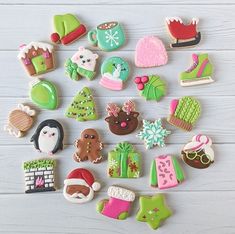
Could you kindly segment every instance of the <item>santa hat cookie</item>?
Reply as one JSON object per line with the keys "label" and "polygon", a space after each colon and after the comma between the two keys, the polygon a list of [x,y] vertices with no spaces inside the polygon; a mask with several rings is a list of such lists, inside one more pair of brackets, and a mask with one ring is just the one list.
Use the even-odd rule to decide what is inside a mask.
{"label": "santa hat cookie", "polygon": [[142,38],[137,42],[135,54],[135,65],[138,67],[146,68],[151,67],[155,67],[159,66],[164,65],[168,62],[168,56],[165,47],[163,43],[158,37],[152,36],[147,36]]}
{"label": "santa hat cookie", "polygon": [[81,24],[79,20],[72,14],[65,14],[63,15],[55,15],[53,19],[54,20],[54,24],[55,32],[51,34],[51,41],[58,44],[60,43],[64,45],[70,44],[84,35],[86,35],[85,34],[87,30],[85,26],[86,25]]}
{"label": "santa hat cookie", "polygon": [[198,134],[193,137],[191,141],[184,146],[182,151],[181,152],[182,157],[184,162],[190,166],[195,168],[202,169],[207,168],[211,165],[210,164],[214,162],[214,152],[212,148],[212,140],[208,137],[205,135]]}
{"label": "santa hat cookie", "polygon": [[64,185],[63,194],[65,198],[69,201],[73,203],[84,203],[89,201],[93,199],[94,195],[94,192],[99,190],[101,186],[100,183],[96,182],[94,177],[90,171],[86,169],[82,168],[78,168],[69,173],[67,177],[64,181]]}

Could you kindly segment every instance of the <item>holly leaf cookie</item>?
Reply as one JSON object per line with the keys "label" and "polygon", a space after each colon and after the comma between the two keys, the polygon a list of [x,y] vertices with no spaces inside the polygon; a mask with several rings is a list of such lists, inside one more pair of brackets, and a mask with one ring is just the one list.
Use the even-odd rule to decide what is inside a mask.
{"label": "holly leaf cookie", "polygon": [[172,213],[165,203],[164,196],[161,194],[159,194],[151,197],[145,196],[140,196],[139,201],[140,208],[136,216],[136,220],[143,222],[147,222],[149,226],[153,229],[157,229],[160,226],[161,222],[165,220],[172,215]]}

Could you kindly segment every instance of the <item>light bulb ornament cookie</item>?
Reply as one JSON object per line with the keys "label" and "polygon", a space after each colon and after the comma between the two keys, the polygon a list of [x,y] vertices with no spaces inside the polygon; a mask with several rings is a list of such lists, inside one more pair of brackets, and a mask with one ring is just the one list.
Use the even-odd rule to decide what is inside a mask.
{"label": "light bulb ornament cookie", "polygon": [[100,190],[101,186],[100,183],[95,180],[95,178],[92,173],[88,170],[84,168],[77,168],[70,172],[64,182],[63,194],[66,200],[72,203],[80,204],[89,202],[93,199],[96,191]]}
{"label": "light bulb ornament cookie", "polygon": [[30,141],[34,143],[34,147],[40,152],[45,153],[49,155],[53,155],[54,154],[58,151],[63,149],[63,143],[64,133],[62,125],[57,121],[53,119],[49,119],[40,123]]}
{"label": "light bulb ornament cookie", "polygon": [[191,141],[184,146],[181,152],[182,158],[185,163],[194,168],[200,169],[204,169],[209,167],[214,161],[214,151],[212,147],[212,139],[205,135],[199,134],[193,137]]}
{"label": "light bulb ornament cookie", "polygon": [[101,66],[101,71],[102,77],[100,80],[99,84],[104,87],[111,90],[122,90],[123,88],[123,84],[127,79],[129,75],[130,71],[130,69],[128,63],[123,59],[119,57],[110,57],[105,60]]}
{"label": "light bulb ornament cookie", "polygon": [[138,119],[139,113],[135,111],[135,105],[133,101],[129,100],[124,103],[124,104],[122,108],[121,108],[114,103],[109,103],[106,109],[108,113],[108,117],[105,118],[105,120],[108,124],[111,132],[117,135],[125,135],[135,131],[138,126]]}

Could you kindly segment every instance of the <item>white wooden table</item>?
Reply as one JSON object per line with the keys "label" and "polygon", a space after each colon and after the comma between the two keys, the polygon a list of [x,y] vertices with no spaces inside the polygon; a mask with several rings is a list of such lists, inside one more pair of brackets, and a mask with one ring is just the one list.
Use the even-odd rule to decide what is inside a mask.
{"label": "white wooden table", "polygon": [[[0,233],[89,233],[116,234],[137,233],[153,233],[147,224],[135,221],[135,215],[138,208],[138,198],[134,204],[130,218],[124,221],[113,220],[96,213],[95,206],[98,201],[107,197],[106,191],[109,185],[116,184],[122,185],[134,190],[137,195],[144,194],[148,195],[159,193],[157,189],[150,188],[148,184],[149,167],[152,159],[156,156],[167,153],[178,155],[183,145],[196,133],[204,132],[213,138],[215,153],[215,163],[209,169],[203,170],[193,169],[181,163],[187,178],[183,184],[175,188],[164,191],[168,203],[174,213],[156,233],[202,234],[235,234],[235,154],[235,76],[235,33],[234,18],[235,4],[234,0],[178,0],[145,0],[118,0],[110,1],[82,0],[78,1],[70,0],[0,0],[0,73],[1,127],[5,123],[9,111],[21,102],[31,104],[28,98],[28,83],[31,79],[26,75],[17,58],[19,44],[35,41],[48,41],[52,28],[52,16],[61,13],[75,13],[90,29],[105,21],[112,20],[119,20],[125,28],[128,40],[125,46],[116,52],[105,53],[98,51],[102,61],[109,56],[116,55],[127,59],[131,66],[132,72],[124,90],[120,92],[108,91],[98,85],[99,76],[91,83],[85,79],[75,82],[64,76],[63,62],[72,55],[80,45],[89,46],[86,37],[69,46],[59,46],[56,51],[57,69],[43,76],[57,85],[60,97],[60,107],[55,111],[38,110],[38,116],[35,125],[24,138],[17,139],[2,131],[0,133]],[[122,137],[112,135],[104,121],[106,104],[111,101],[119,103],[131,98],[135,101],[142,118],[151,120],[167,116],[170,99],[185,95],[195,96],[201,101],[203,112],[193,132],[186,133],[166,125],[173,132],[167,140],[167,147],[154,149],[146,151],[141,141],[132,134]],[[54,157],[58,160],[58,183],[60,188],[57,192],[32,194],[24,194],[24,177],[22,167],[22,162],[40,157],[29,140],[37,125],[46,118],[55,118],[62,122],[65,132],[65,149]],[[73,143],[83,129],[89,127],[93,127],[100,131],[105,147],[105,155],[119,142],[125,140],[130,141],[143,154],[143,176],[139,179],[109,179],[106,175],[106,160],[97,166],[87,162],[79,164],[72,160],[74,150]],[[199,25],[203,38],[202,42],[196,48],[172,50],[168,47],[169,55],[169,63],[163,67],[143,70],[135,68],[133,62],[135,44],[140,37],[151,34],[159,36],[168,45],[170,41],[163,20],[168,16],[180,16],[185,18],[198,17],[200,21]],[[69,171],[77,167],[85,167],[91,169],[102,183],[102,189],[91,203],[81,205],[70,204],[63,198],[62,191],[63,181]],[[178,83],[178,73],[186,69],[190,62],[192,52],[208,52],[215,67],[214,79],[217,81],[213,84],[191,88],[181,88]],[[64,117],[64,112],[72,97],[85,85],[93,89],[100,116],[100,120],[84,123],[80,123]],[[157,73],[168,82],[168,95],[159,103],[147,102],[139,96],[133,81],[134,76]]]}

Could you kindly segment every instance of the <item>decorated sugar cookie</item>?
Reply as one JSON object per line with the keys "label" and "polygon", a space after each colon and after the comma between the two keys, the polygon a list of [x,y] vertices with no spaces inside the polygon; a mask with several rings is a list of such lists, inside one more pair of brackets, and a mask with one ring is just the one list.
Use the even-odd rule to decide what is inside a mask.
{"label": "decorated sugar cookie", "polygon": [[190,166],[195,168],[200,169],[208,168],[214,161],[214,152],[212,146],[212,141],[210,138],[205,135],[198,134],[193,137],[191,141],[184,146],[181,152],[182,157],[184,162]]}
{"label": "decorated sugar cookie", "polygon": [[135,193],[132,191],[121,187],[115,186],[110,186],[108,190],[108,195],[111,198],[102,200],[101,201],[97,203],[97,211],[103,215],[114,219],[122,220],[126,219],[129,215],[130,210],[132,203],[135,199]]}
{"label": "decorated sugar cookie", "polygon": [[107,107],[108,117],[105,118],[105,120],[108,124],[111,132],[117,135],[125,135],[130,133],[134,131],[138,126],[138,119],[139,113],[135,111],[135,106],[134,102],[130,101],[125,102],[122,108],[122,109],[115,104],[113,103],[109,103]]}
{"label": "decorated sugar cookie", "polygon": [[99,83],[104,87],[113,90],[122,90],[123,88],[123,84],[127,79],[129,75],[130,71],[128,63],[126,61],[119,57],[110,57],[112,58],[107,58],[103,63],[101,67],[101,71],[102,77]]}
{"label": "decorated sugar cookie", "polygon": [[201,33],[197,31],[197,26],[199,21],[200,20],[196,18],[192,18],[191,22],[188,24],[184,24],[181,18],[177,17],[167,17],[166,20],[167,26],[170,34],[175,41],[176,42],[170,45],[172,48],[177,47],[185,47],[197,45],[200,42],[201,38]]}
{"label": "decorated sugar cookie", "polygon": [[182,129],[186,131],[191,131],[193,127],[200,115],[201,111],[201,109],[199,101],[192,97],[186,96],[179,99],[175,99],[171,101],[170,108],[170,115],[167,120],[170,124],[174,126]]}
{"label": "decorated sugar cookie", "polygon": [[135,51],[135,65],[142,68],[155,67],[161,66],[167,64],[168,60],[168,56],[165,47],[163,43],[158,37],[154,36],[146,36],[142,38],[137,42],[137,43]]}
{"label": "decorated sugar cookie", "polygon": [[88,40],[92,45],[97,46],[102,50],[107,51],[112,51],[117,49],[121,47],[125,42],[125,34],[123,29],[119,22],[114,21],[112,22],[106,22],[99,25],[94,29],[88,32]]}
{"label": "decorated sugar cookie", "polygon": [[50,191],[54,191],[56,190],[55,181],[55,171],[56,161],[52,159],[41,159],[37,160],[29,161],[23,163],[23,167],[25,175],[25,193],[45,192]]}
{"label": "decorated sugar cookie", "polygon": [[95,103],[93,99],[93,97],[91,91],[88,87],[84,87],[81,91],[79,91],[75,97],[74,97],[72,102],[67,109],[65,115],[69,118],[74,118],[78,121],[82,121],[80,122],[91,120],[96,120],[98,117],[96,113]]}
{"label": "decorated sugar cookie", "polygon": [[96,60],[98,59],[98,55],[89,50],[84,48],[85,47],[79,47],[78,51],[70,58],[66,61],[65,65],[66,75],[67,75],[73,80],[78,80],[82,77],[84,77],[88,79],[88,80],[92,80],[95,76],[95,72]]}
{"label": "decorated sugar cookie", "polygon": [[50,71],[54,69],[55,67],[54,56],[53,54],[54,50],[52,45],[46,43],[38,42],[32,42],[28,44],[29,45],[24,44],[20,46],[20,51],[18,55],[18,58],[22,63],[25,69],[30,76],[37,76]]}
{"label": "decorated sugar cookie", "polygon": [[153,229],[157,229],[161,224],[161,223],[173,214],[166,204],[165,201],[163,194],[156,194],[158,195],[150,196],[140,196],[139,201],[140,208],[136,216],[137,221],[146,222]]}
{"label": "decorated sugar cookie", "polygon": [[214,81],[211,77],[213,71],[213,67],[209,60],[208,54],[192,54],[192,58],[193,62],[190,68],[184,72],[183,71],[180,75],[180,82],[181,86],[191,86],[209,83],[214,82]]}
{"label": "decorated sugar cookie", "polygon": [[108,154],[108,176],[114,178],[137,178],[140,176],[141,166],[141,154],[135,151],[134,146],[127,142],[123,142],[118,144],[117,144],[114,150],[110,151]]}
{"label": "decorated sugar cookie", "polygon": [[140,92],[140,95],[146,98],[146,100],[153,100],[160,101],[162,97],[166,95],[166,92],[167,90],[165,81],[161,80],[159,76],[155,75],[152,75],[148,76],[137,76],[134,81],[136,83],[137,87],[137,88]]}
{"label": "decorated sugar cookie", "polygon": [[92,200],[94,196],[95,192],[99,190],[101,186],[99,182],[96,181],[93,175],[89,170],[82,168],[77,168],[70,172],[64,182],[63,194],[66,200],[70,202],[79,204],[88,202]]}
{"label": "decorated sugar cookie", "polygon": [[84,161],[89,160],[93,163],[100,163],[102,159],[102,156],[101,151],[103,147],[103,145],[101,141],[100,140],[98,132],[94,129],[85,129],[81,134],[81,139],[76,140],[74,145],[77,149],[73,157],[75,161],[80,162]]}
{"label": "decorated sugar cookie", "polygon": [[165,189],[177,186],[180,183],[184,181],[184,174],[176,158],[176,157],[168,155],[162,155],[155,158],[152,163],[150,173],[150,185],[154,187],[158,187],[160,189]]}
{"label": "decorated sugar cookie", "polygon": [[11,111],[8,117],[8,124],[4,126],[4,130],[9,132],[9,134],[14,136],[17,137],[22,137],[25,132],[29,130],[32,126],[34,119],[33,121],[33,116],[35,116],[36,112],[28,106],[22,104],[18,104],[18,108]]}
{"label": "decorated sugar cookie", "polygon": [[81,24],[79,20],[77,19],[75,15],[71,14],[66,14],[62,15],[55,15],[53,19],[55,32],[51,34],[51,41],[55,43],[60,44],[67,45],[72,43],[77,40],[84,35],[85,35],[87,30],[85,25]]}
{"label": "decorated sugar cookie", "polygon": [[36,79],[30,83],[30,97],[34,104],[43,109],[47,109],[52,110],[56,109],[58,105],[58,97],[57,90],[54,84],[51,82],[44,80]]}
{"label": "decorated sugar cookie", "polygon": [[161,119],[158,119],[153,122],[151,122],[147,120],[143,120],[143,129],[138,133],[137,137],[139,137],[142,141],[143,139],[146,147],[146,149],[150,149],[154,147],[155,146],[164,147],[165,145],[165,141],[164,143],[165,137],[166,137],[172,132],[163,128]]}
{"label": "decorated sugar cookie", "polygon": [[40,123],[30,141],[34,143],[34,147],[39,151],[50,155],[55,154],[58,150],[62,150],[63,148],[63,143],[64,133],[62,125],[57,121],[52,119],[48,119]]}

